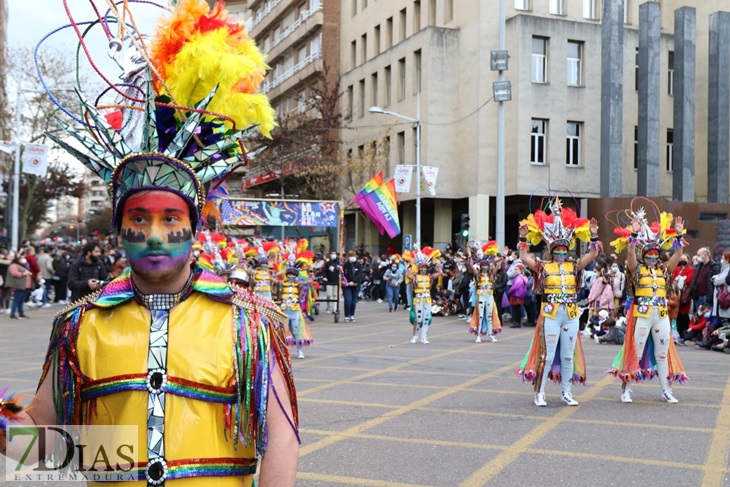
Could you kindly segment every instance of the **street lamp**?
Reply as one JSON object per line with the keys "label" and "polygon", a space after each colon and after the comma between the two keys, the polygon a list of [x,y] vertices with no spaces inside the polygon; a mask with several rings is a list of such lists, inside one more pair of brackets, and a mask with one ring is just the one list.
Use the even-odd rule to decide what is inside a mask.
{"label": "street lamp", "polygon": [[416,130],[416,140],[415,144],[416,148],[416,225],[415,243],[421,244],[421,149],[421,131],[420,108],[420,94],[417,94],[416,101],[416,118],[406,116],[393,112],[385,110],[378,106],[373,106],[368,109],[370,113],[389,115],[413,123]]}

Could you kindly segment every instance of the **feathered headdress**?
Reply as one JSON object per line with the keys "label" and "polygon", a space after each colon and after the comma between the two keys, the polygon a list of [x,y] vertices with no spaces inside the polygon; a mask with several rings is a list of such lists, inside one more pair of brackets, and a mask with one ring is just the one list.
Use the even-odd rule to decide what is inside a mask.
{"label": "feathered headdress", "polygon": [[[630,209],[620,210],[609,213],[606,218],[615,225],[614,232],[618,237],[610,243],[617,254],[621,253],[629,244],[632,238],[632,222],[634,217],[638,218],[641,228],[634,240],[642,257],[651,250],[670,250],[680,246],[686,246],[687,242],[682,237],[686,232],[686,228],[678,238],[676,230],[671,227],[674,218],[672,214],[667,212],[661,212],[656,204],[647,198],[637,197],[632,200]],[[652,219],[650,224],[648,218]]]}
{"label": "feathered headdress", "polygon": [[477,252],[477,258],[481,266],[482,265],[487,264],[491,262],[498,252],[498,245],[496,241],[492,240],[482,245],[478,245]]}
{"label": "feathered headdress", "polygon": [[295,242],[290,241],[282,245],[288,250],[281,256],[284,258],[286,274],[297,273],[304,267],[313,265],[314,253],[308,249],[308,243],[307,239],[300,239]]}
{"label": "feathered headdress", "polygon": [[416,251],[414,255],[415,263],[420,267],[428,266],[429,264],[433,262],[440,257],[441,251],[432,247],[427,246],[422,249],[416,248]]}
{"label": "feathered headdress", "polygon": [[235,254],[235,250],[233,247],[233,243],[228,241],[225,235],[212,233],[200,232],[198,239],[203,251],[198,258],[198,263],[204,268],[212,272],[219,274],[230,274],[233,269],[239,262]]}
{"label": "feathered headdress", "polygon": [[[86,122],[82,128],[73,127],[64,121],[57,120],[62,129],[85,148],[86,153],[51,133],[46,135],[108,183],[113,208],[113,224],[119,229],[121,222],[121,210],[127,197],[141,190],[166,190],[180,195],[190,206],[192,224],[196,225],[206,199],[205,183],[224,176],[245,159],[242,140],[255,125],[266,136],[274,126],[274,112],[265,95],[256,93],[267,68],[261,54],[246,33],[245,26],[229,17],[221,1],[211,10],[205,0],[182,0],[160,24],[147,50],[138,33],[128,33],[138,50],[139,74],[133,81],[123,84],[126,93],[115,86],[110,87],[125,97],[112,105],[101,106],[88,100],[79,92],[81,115],[77,120]],[[109,108],[118,108],[116,117],[102,111]]]}
{"label": "feathered headdress", "polygon": [[554,197],[549,203],[548,208],[550,212],[549,214],[542,210],[538,210],[519,223],[528,225],[527,241],[532,245],[537,245],[542,241],[546,241],[551,252],[556,247],[563,246],[570,249],[575,247],[576,239],[586,242],[590,242],[590,223],[588,219],[578,217],[574,210],[562,206],[562,203],[558,197]]}

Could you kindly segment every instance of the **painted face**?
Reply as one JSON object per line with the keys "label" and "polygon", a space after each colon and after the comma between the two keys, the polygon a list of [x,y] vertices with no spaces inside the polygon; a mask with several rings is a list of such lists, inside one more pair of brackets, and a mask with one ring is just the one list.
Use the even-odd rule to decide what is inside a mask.
{"label": "painted face", "polygon": [[189,263],[192,251],[192,236],[191,223],[188,206],[181,197],[166,191],[145,191],[130,196],[125,203],[123,210],[121,233],[124,249],[133,270],[142,277],[153,282],[162,282],[180,274]]}
{"label": "painted face", "polygon": [[648,252],[644,257],[644,261],[646,265],[651,267],[656,266],[659,260],[659,256],[658,252],[654,251],[655,252]]}
{"label": "painted face", "polygon": [[566,248],[561,246],[562,247],[556,247],[554,251],[553,252],[553,260],[560,263],[565,261],[567,258],[567,250]]}

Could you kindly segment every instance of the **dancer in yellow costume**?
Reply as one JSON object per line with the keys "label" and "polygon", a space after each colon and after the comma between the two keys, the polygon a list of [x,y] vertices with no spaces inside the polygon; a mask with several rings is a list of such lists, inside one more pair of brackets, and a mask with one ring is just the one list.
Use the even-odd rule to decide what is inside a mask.
{"label": "dancer in yellow costume", "polygon": [[[298,359],[304,359],[303,347],[311,345],[313,340],[302,309],[302,285],[311,285],[312,281],[301,276],[301,267],[312,261],[314,253],[306,249],[306,244],[300,242],[283,255],[285,264],[284,279],[280,284],[281,290],[281,302],[280,306],[288,321],[288,333],[286,339],[287,344],[296,346]],[[286,243],[281,245],[286,248]]]}
{"label": "dancer in yellow costume", "polygon": [[[688,380],[675,348],[667,305],[667,290],[671,284],[671,276],[681,257],[686,244],[683,238],[685,221],[677,216],[672,229],[673,214],[661,212],[652,201],[644,198],[635,198],[632,202],[633,209],[619,212],[615,215],[617,226],[615,233],[621,235],[611,243],[617,254],[627,248],[627,269],[633,296],[627,318],[626,339],[609,372],[622,380],[621,402],[632,403],[630,382],[640,382],[658,376],[662,391],[662,399],[671,404],[678,403],[671,388],[672,382],[682,383]],[[660,250],[673,250],[672,256],[665,263],[660,260]],[[655,220],[652,224],[648,224],[646,208],[653,212]],[[622,220],[631,222],[627,229],[622,226]]]}
{"label": "dancer in yellow costume", "polygon": [[[520,260],[535,273],[535,291],[544,296],[533,340],[518,372],[522,379],[532,381],[535,388],[534,404],[539,407],[546,407],[545,384],[548,378],[561,383],[562,403],[576,407],[578,403],[572,396],[572,382],[586,382],[585,363],[580,339],[577,294],[581,279],[581,272],[598,254],[600,246],[597,234],[597,221],[579,218],[571,208],[563,208],[560,199],[554,198],[550,203],[551,215],[539,210],[521,222],[519,233]],[[576,238],[591,242],[589,252],[576,262],[567,261],[568,249],[574,247]],[[536,259],[527,251],[530,244],[537,244],[541,241],[546,241],[552,259],[544,262]]]}
{"label": "dancer in yellow costume", "polygon": [[[416,343],[419,338],[418,334],[420,331],[420,341],[424,344],[429,344],[428,335],[428,331],[432,318],[431,309],[432,305],[431,290],[432,280],[443,274],[439,266],[434,262],[441,254],[439,250],[431,247],[425,247],[421,250],[417,249],[413,256],[419,273],[415,274],[409,268],[406,273],[413,282],[413,298],[412,305],[409,316],[413,327],[413,335],[411,339],[411,343]],[[434,270],[429,274],[430,268]]]}
{"label": "dancer in yellow costume", "polygon": [[470,323],[469,332],[476,335],[475,343],[481,343],[484,334],[490,342],[497,342],[495,335],[502,331],[496,305],[494,301],[492,284],[490,274],[490,266],[499,249],[496,241],[491,241],[481,246],[477,245],[477,258],[475,263],[471,258],[471,249],[467,248],[468,261],[466,265],[468,271],[477,277],[471,300],[473,307]]}
{"label": "dancer in yellow costume", "polygon": [[[129,39],[144,51],[141,84],[132,91],[134,99],[119,101],[119,117],[105,117],[96,105],[79,96],[83,132],[61,122],[63,128],[78,142],[71,145],[49,133],[50,137],[108,183],[113,207],[113,224],[120,235],[131,268],[97,292],[61,311],[56,317],[37,394],[29,409],[20,411],[15,403],[0,398],[0,424],[65,425],[80,432],[88,425],[136,425],[140,445],[129,471],[138,486],[250,486],[261,457],[260,487],[293,486],[298,456],[297,409],[289,356],[281,329],[286,317],[266,299],[234,293],[224,280],[192,263],[192,246],[208,183],[227,174],[243,158],[242,130],[256,124],[265,134],[274,126],[273,111],[264,96],[256,93],[267,67],[242,25],[230,19],[220,3],[211,11],[204,0],[182,0],[169,14],[154,39],[143,42],[138,33],[125,30],[134,20],[126,1],[112,17],[126,20],[104,32],[118,32],[117,45]],[[19,459],[16,443],[0,435],[0,449]]]}

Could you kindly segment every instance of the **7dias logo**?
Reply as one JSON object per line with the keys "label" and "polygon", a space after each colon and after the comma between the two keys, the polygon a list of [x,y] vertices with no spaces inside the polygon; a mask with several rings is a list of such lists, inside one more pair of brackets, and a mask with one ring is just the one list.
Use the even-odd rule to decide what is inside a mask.
{"label": "7dias logo", "polygon": [[8,425],[6,432],[7,444],[5,476],[7,481],[24,482],[57,481],[81,481],[106,482],[135,481],[145,478],[137,463],[139,438],[137,426],[40,426]]}

